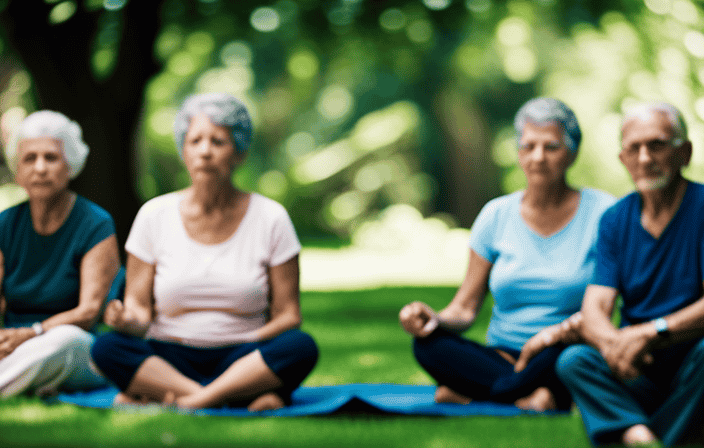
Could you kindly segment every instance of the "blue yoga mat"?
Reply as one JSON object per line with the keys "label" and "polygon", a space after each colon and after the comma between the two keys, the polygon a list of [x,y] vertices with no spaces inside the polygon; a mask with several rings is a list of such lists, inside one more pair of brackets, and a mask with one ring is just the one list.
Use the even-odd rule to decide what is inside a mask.
{"label": "blue yoga mat", "polygon": [[[243,417],[276,416],[284,417],[354,413],[436,416],[469,416],[473,415],[512,416],[526,414],[539,414],[535,412],[522,410],[512,405],[489,402],[474,401],[467,405],[447,404],[436,404],[433,399],[435,386],[402,385],[394,384],[349,384],[343,385],[312,387],[301,387],[292,393],[292,405],[276,410],[253,413],[244,408],[227,407],[195,410],[187,412],[202,415],[231,416]],[[118,390],[113,388],[105,388],[87,392],[63,393],[57,397],[58,401],[93,408],[110,408]],[[121,405],[116,408],[136,410],[146,408],[142,406]],[[559,414],[554,411],[545,414]],[[184,411],[175,409],[176,413]]]}

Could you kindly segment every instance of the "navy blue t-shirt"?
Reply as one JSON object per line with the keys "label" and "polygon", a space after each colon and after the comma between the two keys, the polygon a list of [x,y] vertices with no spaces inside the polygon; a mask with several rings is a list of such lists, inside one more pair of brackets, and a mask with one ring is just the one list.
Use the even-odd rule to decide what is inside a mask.
{"label": "navy blue t-shirt", "polygon": [[627,195],[605,212],[601,219],[597,244],[597,264],[592,284],[617,288],[623,299],[621,327],[639,323],[670,314],[696,301],[703,295],[704,263],[704,185],[688,182],[688,186],[678,210],[659,238],[655,238],[641,226],[641,198],[637,192]]}
{"label": "navy blue t-shirt", "polygon": [[4,277],[2,283],[2,290],[7,303],[5,327],[27,326],[61,312],[75,308],[78,304],[80,283],[80,267],[83,256],[97,244],[115,233],[114,222],[108,212],[85,198],[78,196],[67,219],[57,231],[47,236],[39,235],[34,231],[28,201],[0,212],[0,246],[4,259]]}

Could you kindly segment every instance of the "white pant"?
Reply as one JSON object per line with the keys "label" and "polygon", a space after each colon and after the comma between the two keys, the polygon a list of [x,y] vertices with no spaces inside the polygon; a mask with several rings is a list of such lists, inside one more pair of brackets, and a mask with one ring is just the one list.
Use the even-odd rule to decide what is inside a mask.
{"label": "white pant", "polygon": [[49,394],[59,390],[74,390],[94,388],[105,384],[106,380],[97,371],[90,357],[90,349],[94,341],[94,336],[74,325],[60,325],[39,336],[33,337],[19,346],[8,356],[0,361],[0,397],[5,398],[15,396],[26,391],[32,391],[39,395]]}

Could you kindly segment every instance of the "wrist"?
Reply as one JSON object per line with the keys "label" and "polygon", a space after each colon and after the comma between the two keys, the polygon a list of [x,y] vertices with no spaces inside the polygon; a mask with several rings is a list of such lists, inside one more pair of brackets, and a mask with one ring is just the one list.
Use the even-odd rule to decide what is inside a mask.
{"label": "wrist", "polygon": [[43,334],[45,332],[41,322],[36,322],[31,326],[30,330],[31,332],[30,337],[39,336]]}
{"label": "wrist", "polygon": [[651,340],[659,342],[665,342],[669,340],[671,335],[668,323],[662,316],[650,322],[648,326],[650,327],[651,335]]}

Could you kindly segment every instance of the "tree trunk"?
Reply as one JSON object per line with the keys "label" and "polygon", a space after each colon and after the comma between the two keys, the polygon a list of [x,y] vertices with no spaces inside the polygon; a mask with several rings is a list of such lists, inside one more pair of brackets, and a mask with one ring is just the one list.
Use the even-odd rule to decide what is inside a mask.
{"label": "tree trunk", "polygon": [[[147,82],[159,69],[153,55],[154,42],[159,28],[160,2],[148,0],[131,1],[120,11],[85,11],[80,3],[75,14],[63,23],[53,25],[48,22],[48,14],[53,6],[38,0],[13,0],[0,14],[0,22],[12,48],[31,75],[38,108],[60,111],[80,124],[90,152],[84,172],[72,182],[71,187],[78,193],[92,200],[109,211],[115,220],[119,243],[123,245],[140,202],[135,189],[135,137],[141,118],[144,89]],[[106,79],[98,81],[94,76],[91,66],[96,36],[101,30],[101,20],[108,14],[117,14],[121,23],[117,39],[118,57],[114,71]]]}

